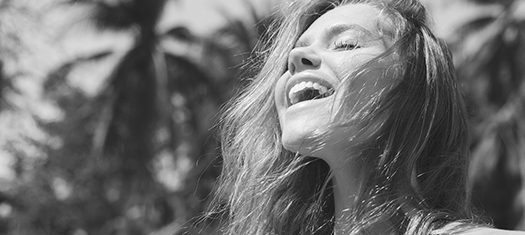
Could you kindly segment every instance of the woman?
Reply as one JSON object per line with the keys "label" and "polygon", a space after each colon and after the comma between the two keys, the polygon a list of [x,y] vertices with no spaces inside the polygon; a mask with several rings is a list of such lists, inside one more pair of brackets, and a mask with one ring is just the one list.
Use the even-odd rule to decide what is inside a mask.
{"label": "woman", "polygon": [[226,216],[224,234],[471,234],[495,234],[508,232],[483,227],[477,224],[469,206],[469,196],[465,186],[468,163],[468,138],[465,108],[455,80],[451,57],[444,43],[435,37],[427,25],[425,8],[415,0],[369,0],[341,1],[317,0],[293,2],[270,39],[271,45],[263,55],[264,64],[258,75],[238,97],[231,102],[222,119],[222,135],[223,171],[218,192],[216,209]]}

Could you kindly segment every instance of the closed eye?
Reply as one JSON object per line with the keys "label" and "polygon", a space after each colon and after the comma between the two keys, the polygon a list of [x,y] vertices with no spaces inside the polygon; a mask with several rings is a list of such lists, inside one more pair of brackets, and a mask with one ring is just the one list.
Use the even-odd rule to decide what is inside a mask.
{"label": "closed eye", "polygon": [[350,41],[337,41],[339,42],[335,42],[334,47],[335,50],[352,50],[360,48],[360,47],[357,43]]}

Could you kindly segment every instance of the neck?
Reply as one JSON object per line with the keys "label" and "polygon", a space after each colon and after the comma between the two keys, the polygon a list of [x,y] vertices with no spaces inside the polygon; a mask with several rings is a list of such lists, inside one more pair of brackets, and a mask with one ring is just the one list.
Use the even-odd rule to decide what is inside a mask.
{"label": "neck", "polygon": [[[332,171],[332,178],[335,209],[335,220],[334,235],[351,234],[347,226],[352,223],[352,213],[354,213],[353,209],[358,202],[356,201],[361,185],[362,180],[364,176],[363,171],[357,164],[348,161],[344,162],[328,162],[329,165]],[[387,221],[376,225],[370,230],[366,230],[367,234],[386,234],[390,225]]]}
{"label": "neck", "polygon": [[329,164],[332,171],[332,178],[335,209],[335,222],[334,235],[345,234],[349,234],[345,229],[346,226],[351,223],[353,208],[355,205],[355,200],[359,191],[358,172],[350,164]]}

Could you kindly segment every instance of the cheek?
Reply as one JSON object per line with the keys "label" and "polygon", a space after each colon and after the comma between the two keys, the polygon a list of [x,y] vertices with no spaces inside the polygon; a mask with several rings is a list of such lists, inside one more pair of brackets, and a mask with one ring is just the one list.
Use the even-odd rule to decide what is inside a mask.
{"label": "cheek", "polygon": [[390,78],[384,76],[383,71],[378,70],[374,70],[361,75],[354,79],[350,84],[349,92],[347,93],[348,97],[347,96],[348,100],[355,111],[355,112],[366,113],[370,106],[383,96],[385,92],[389,90],[392,83]]}
{"label": "cheek", "polygon": [[356,77],[349,77],[347,81],[344,84],[345,88],[345,92],[342,92],[337,100],[341,111],[339,114],[338,119],[346,123],[357,123],[369,113],[374,104],[390,90],[391,90],[394,84],[394,80],[386,71],[382,66],[378,67],[373,66],[376,68],[370,68]]}
{"label": "cheek", "polygon": [[365,64],[375,58],[375,55],[366,53],[366,54],[349,55],[345,55],[337,58],[334,58],[333,62],[330,66],[338,78],[343,81],[348,79],[350,80],[354,79],[350,76],[354,76],[356,72],[361,69]]}
{"label": "cheek", "polygon": [[276,107],[278,111],[279,112],[283,110],[287,105],[287,95],[285,89],[286,91],[286,84],[291,75],[289,72],[285,72],[279,79],[276,83],[275,85],[274,92],[274,99]]}

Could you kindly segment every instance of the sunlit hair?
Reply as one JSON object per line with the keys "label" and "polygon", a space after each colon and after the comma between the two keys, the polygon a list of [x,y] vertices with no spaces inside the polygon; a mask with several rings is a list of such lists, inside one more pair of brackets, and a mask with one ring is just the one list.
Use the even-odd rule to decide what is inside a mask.
{"label": "sunlit hair", "polygon": [[[222,234],[332,234],[334,227],[334,201],[332,193],[330,168],[324,161],[290,152],[282,147],[281,132],[273,94],[277,80],[285,72],[289,54],[298,38],[318,17],[339,5],[351,3],[365,3],[376,7],[380,13],[379,28],[391,47],[383,54],[368,63],[372,63],[391,57],[397,58],[385,68],[382,79],[394,79],[394,85],[370,95],[360,110],[354,110],[349,103],[334,108],[338,113],[334,124],[344,128],[357,119],[363,133],[371,126],[375,125],[367,138],[352,146],[360,151],[356,162],[363,168],[361,181],[364,185],[356,198],[356,204],[351,222],[345,229],[353,234],[367,231],[379,223],[386,220],[392,225],[390,234],[426,234],[455,221],[468,227],[473,222],[466,185],[468,162],[468,136],[465,109],[456,81],[451,57],[445,44],[433,34],[429,28],[424,7],[417,0],[363,1],[300,1],[293,2],[283,15],[269,30],[268,47],[258,54],[260,63],[252,67],[260,71],[240,94],[229,103],[221,120],[221,131],[223,166],[213,212],[223,215]],[[337,92],[347,92],[353,80],[345,78]],[[366,64],[349,77],[361,76],[369,72]]]}

